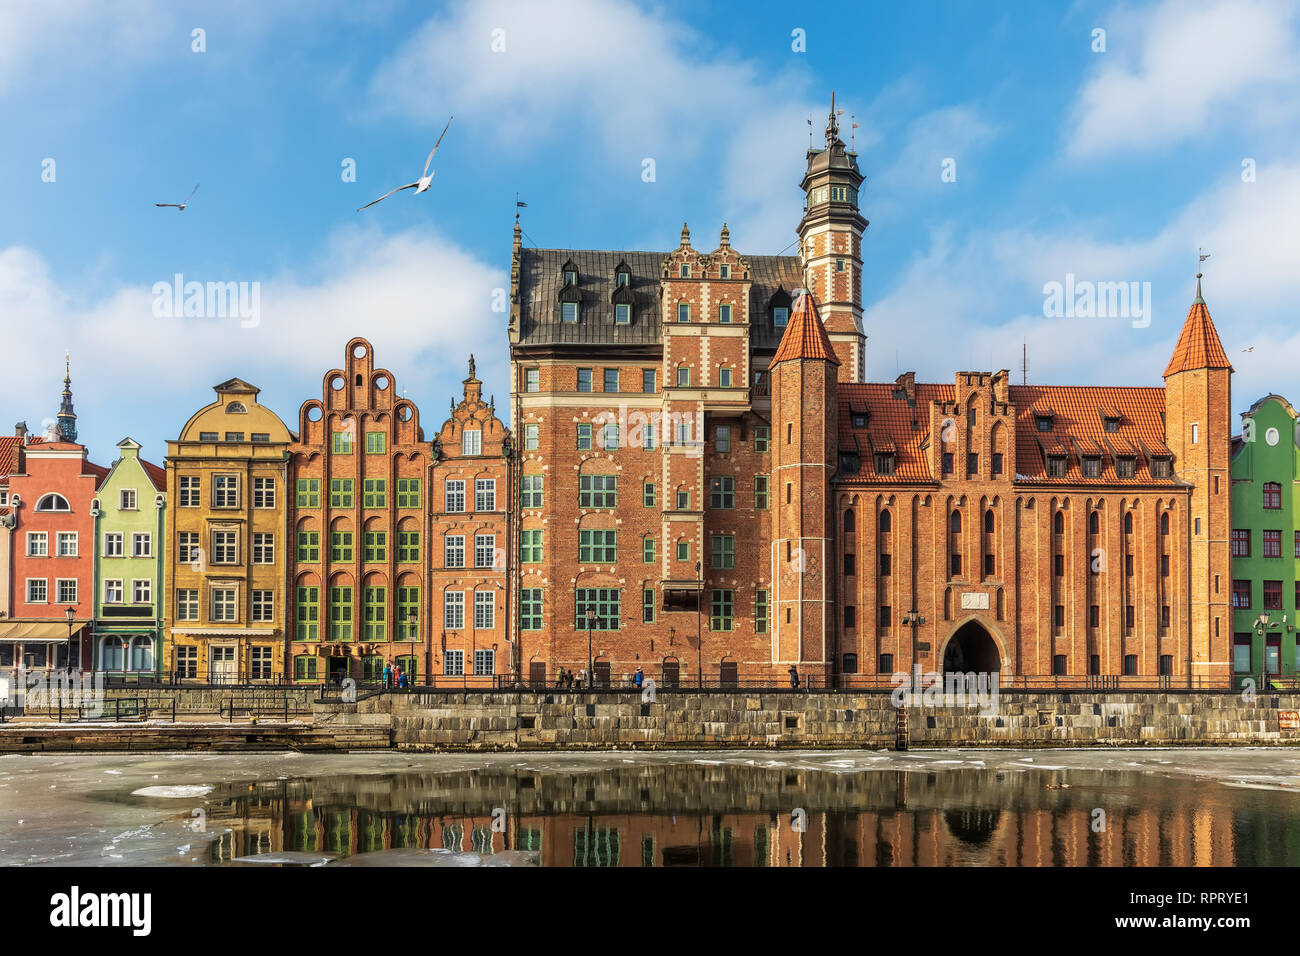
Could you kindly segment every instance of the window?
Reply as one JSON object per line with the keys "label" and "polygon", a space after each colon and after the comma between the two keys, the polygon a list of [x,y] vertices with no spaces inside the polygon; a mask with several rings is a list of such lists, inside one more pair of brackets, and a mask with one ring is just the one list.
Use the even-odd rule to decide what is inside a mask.
{"label": "window", "polygon": [[351,429],[343,431],[337,431],[332,433],[332,453],[342,455],[352,454],[354,433]]}
{"label": "window", "polygon": [[330,508],[353,508],[354,502],[353,479],[347,478],[330,480]]}
{"label": "window", "polygon": [[[251,614],[251,620],[255,622],[268,622],[274,620],[274,599],[272,590],[251,590],[252,603]],[[270,648],[265,648],[269,655]],[[265,676],[269,677],[269,671]]]}
{"label": "window", "polygon": [[1116,474],[1118,478],[1133,478],[1135,471],[1135,459],[1131,456],[1123,456],[1116,459],[1115,465],[1116,469]]}
{"label": "window", "polygon": [[1100,473],[1100,459],[1095,456],[1087,456],[1082,459],[1082,475],[1085,477],[1098,477]]}
{"label": "window", "polygon": [[978,453],[968,453],[967,458],[967,472],[968,476],[978,474]]}
{"label": "window", "polygon": [[1281,509],[1281,487],[1279,483],[1273,482],[1267,482],[1263,484],[1263,498],[1262,505],[1264,509]]}
{"label": "window", "polygon": [[539,369],[534,368],[525,370],[525,392],[538,392],[540,389]]}
{"label": "window", "polygon": [[329,636],[331,640],[350,640],[352,636],[353,604],[351,586],[336,586],[329,588]]}
{"label": "window", "polygon": [[213,542],[212,552],[214,564],[232,565],[238,563],[237,532],[233,531],[214,531],[212,536]]}
{"label": "window", "polygon": [[953,474],[954,466],[954,462],[953,453],[945,452],[942,456],[941,462],[942,472],[945,477]]}
{"label": "window", "polygon": [[1161,554],[1160,559],[1160,570],[1161,576],[1169,576],[1170,572],[1170,554]]}
{"label": "window", "polygon": [[1098,627],[1100,618],[1100,609],[1099,605],[1094,604],[1089,605],[1088,618],[1088,627]]}
{"label": "window", "polygon": [[646,536],[643,540],[643,563],[654,563],[656,559],[656,538],[652,536]]}
{"label": "window", "polygon": [[1042,432],[1048,432],[1052,430],[1053,424],[1053,420],[1051,416],[1047,415],[1036,415],[1035,419],[1037,431]]}
{"label": "window", "polygon": [[735,538],[731,535],[712,535],[711,540],[711,561],[710,566],[715,569],[733,569],[735,565]]}
{"label": "window", "polygon": [[274,563],[275,557],[274,533],[254,532],[252,536],[253,548],[253,564],[269,565]]}
{"label": "window", "polygon": [[[474,674],[477,676],[492,676],[495,672],[495,652],[491,649],[477,649],[474,653]],[[486,852],[491,853],[491,849]]]}
{"label": "window", "polygon": [[1065,620],[1065,611],[1064,606],[1059,604],[1054,606],[1053,619],[1053,623],[1056,628],[1060,628],[1064,626]]}
{"label": "window", "polygon": [[719,323],[724,324],[730,324],[732,321],[732,308],[730,304],[723,304],[719,306]]}
{"label": "window", "polygon": [[396,504],[399,509],[417,509],[421,508],[422,491],[421,486],[421,479],[415,478],[401,478],[396,480]]}
{"label": "window", "polygon": [[711,596],[711,611],[710,630],[715,631],[731,631],[733,627],[734,603],[734,591],[730,589],[713,589]]}
{"label": "window", "polygon": [[843,567],[845,576],[854,576],[856,573],[856,561],[854,553],[846,553],[843,557]]}
{"label": "window", "polygon": [[581,530],[579,534],[579,562],[585,564],[614,564],[616,560],[616,549],[617,531],[611,530]]}
{"label": "window", "polygon": [[691,265],[683,263],[679,267],[679,278],[691,278]]}
{"label": "window", "polygon": [[690,387],[690,368],[685,366],[677,367],[677,387]]}
{"label": "window", "polygon": [[367,640],[386,640],[387,629],[386,624],[386,587],[368,586],[363,588],[363,637]]}
{"label": "window", "polygon": [[444,484],[444,511],[450,513],[460,513],[465,511],[465,480],[446,480]]}
{"label": "window", "polygon": [[243,442],[245,437],[243,432],[226,432],[224,439],[225,441],[234,443]]}
{"label": "window", "polygon": [[656,485],[650,481],[643,484],[643,507],[652,508],[656,507]]}
{"label": "window", "polygon": [[475,512],[490,512],[496,510],[495,497],[495,479],[475,479]]}
{"label": "window", "polygon": [[237,620],[236,588],[227,588],[213,587],[210,591],[211,612],[210,619],[215,622],[233,622]]}
{"label": "window", "polygon": [[578,588],[575,597],[575,630],[587,630],[589,626],[586,613],[590,609],[596,613],[590,624],[590,630],[610,630],[619,629],[621,617],[621,590],[614,589]]}
{"label": "window", "polygon": [[444,676],[462,676],[464,672],[464,650],[449,650],[444,653]]}
{"label": "window", "polygon": [[539,425],[535,423],[527,423],[524,427],[524,436],[525,440],[524,445],[525,450],[529,451],[538,449],[539,445]]}
{"label": "window", "polygon": [[463,568],[465,553],[465,537],[461,535],[447,535],[444,539],[444,566],[448,568]]}
{"label": "window", "polygon": [[420,600],[420,588],[416,586],[399,586],[397,590],[397,612],[398,632],[396,636],[399,640],[404,639],[417,640],[419,628],[418,623]]}
{"label": "window", "polygon": [[215,442],[219,440],[219,432],[200,432],[200,442]]}
{"label": "window", "polygon": [[[1170,516],[1168,512],[1161,514],[1161,516],[1159,524],[1160,534],[1165,535],[1170,534]],[[1300,547],[1297,551],[1297,556],[1300,556]]]}
{"label": "window", "polygon": [[619,426],[617,423],[605,423],[602,429],[602,448],[607,451],[613,451],[618,449],[620,443]]}
{"label": "window", "polygon": [[482,435],[481,430],[466,430],[462,436],[462,454],[466,456],[476,456],[481,454],[481,439]]}
{"label": "window", "polygon": [[576,390],[579,392],[592,392],[592,369],[588,368],[577,368],[577,386]]}
{"label": "window", "polygon": [[731,265],[723,262],[719,267],[719,279],[731,279],[730,271]]}
{"label": "window", "polygon": [[768,591],[764,589],[758,589],[755,593],[755,633],[766,633],[768,630]]}
{"label": "window", "polygon": [[104,583],[103,599],[105,603],[122,603],[124,594],[123,589],[123,583],[121,579],[106,579]]}
{"label": "window", "polygon": [[719,387],[728,388],[732,386],[732,371],[727,368],[721,368],[719,371]]}
{"label": "window", "polygon": [[1281,530],[1265,530],[1262,532],[1263,540],[1263,547],[1262,556],[1266,558],[1281,558]]}
{"label": "window", "polygon": [[644,369],[642,373],[642,391],[645,393],[654,393],[657,388],[657,370],[651,369]]}
{"label": "window", "polygon": [[717,509],[734,509],[735,505],[734,484],[734,478],[727,476],[716,476],[709,479],[710,508]]}
{"label": "window", "polygon": [[524,475],[521,480],[521,508],[541,508],[543,501],[543,475]]}
{"label": "window", "polygon": [[879,627],[884,628],[892,627],[892,607],[889,605],[882,605],[879,609]]}
{"label": "window", "polygon": [[491,568],[495,566],[496,547],[495,546],[495,534],[488,534],[484,535],[475,535],[474,541],[475,553],[475,568]]}
{"label": "window", "polygon": [[314,563],[320,561],[320,531],[298,531],[297,536],[297,561],[304,563]]}
{"label": "window", "polygon": [[583,508],[615,508],[617,496],[617,476],[609,475],[589,475],[580,477],[579,505]]}
{"label": "window", "polygon": [[619,392],[619,370],[607,368],[604,372],[603,390],[606,392]]}
{"label": "window", "polygon": [[875,472],[879,475],[885,476],[894,474],[895,470],[895,454],[891,452],[878,452],[873,454]]}
{"label": "window", "polygon": [[886,577],[890,576],[892,572],[892,557],[890,553],[886,552],[879,553],[879,575]]}
{"label": "window", "polygon": [[722,454],[729,453],[731,449],[731,430],[729,426],[720,426],[715,427],[715,451]]}
{"label": "window", "polygon": [[689,510],[690,506],[690,495],[688,490],[677,490],[676,496],[677,510]]}
{"label": "window", "polygon": [[387,531],[365,531],[364,536],[364,549],[363,560],[368,563],[382,563],[387,561]]}
{"label": "window", "polygon": [[520,607],[521,629],[526,630],[542,630],[542,588],[526,588],[520,590]]}
{"label": "window", "polygon": [[[176,676],[180,679],[195,679],[197,675],[197,656],[198,648],[193,646],[182,646],[176,648],[176,663],[177,669]],[[316,658],[310,658],[314,665]]]}
{"label": "window", "polygon": [[1266,610],[1278,610],[1282,609],[1282,581],[1263,581],[1263,608]]}
{"label": "window", "polygon": [[[48,556],[48,532],[28,532],[26,537],[27,543],[26,556]],[[121,553],[121,535],[117,534],[118,555]]]}
{"label": "window", "polygon": [[770,426],[756,426],[754,429],[754,451],[760,453],[765,453],[769,451],[770,435]]}
{"label": "window", "polygon": [[276,507],[276,500],[275,479],[271,477],[254,477],[253,482],[253,507],[259,509],[272,509]]}
{"label": "window", "polygon": [[683,540],[678,542],[676,548],[677,561],[689,561],[690,557],[690,545],[688,541]]}
{"label": "window", "polygon": [[1233,653],[1234,673],[1250,673],[1252,669],[1251,659],[1252,641],[1250,633],[1239,633],[1234,635]]}
{"label": "window", "polygon": [[270,433],[259,433],[255,432],[251,434],[251,441],[255,443],[270,443]]}
{"label": "window", "polygon": [[48,584],[47,579],[27,579],[27,603],[48,603]]}
{"label": "window", "polygon": [[1199,423],[1191,423],[1191,440],[1192,444],[1197,444],[1199,441]]}
{"label": "window", "polygon": [[1050,477],[1065,477],[1067,468],[1067,460],[1065,456],[1056,455],[1052,455],[1047,458],[1047,475]]}
{"label": "window", "polygon": [[1150,460],[1150,470],[1153,478],[1167,478],[1171,477],[1171,467],[1169,458],[1155,458]]}
{"label": "window", "polygon": [[686,323],[690,321],[690,303],[682,302],[677,305],[677,321],[680,323]]}
{"label": "window", "polygon": [[1134,627],[1135,613],[1134,605],[1130,604],[1125,606],[1125,628],[1131,631]]}
{"label": "window", "polygon": [[[843,258],[836,258],[835,263],[835,270],[838,274],[846,271],[846,260]],[[832,191],[833,195],[837,191],[844,193],[844,187],[840,186],[836,187],[832,187]],[[843,199],[842,195],[834,198]]]}
{"label": "window", "polygon": [[624,303],[615,304],[615,323],[620,325],[625,324],[630,324],[631,312],[631,305]]}
{"label": "window", "polygon": [[493,592],[487,591],[480,591],[474,593],[474,629],[486,630],[494,628],[495,602],[495,596]]}
{"label": "window", "polygon": [[1003,457],[1002,453],[994,452],[991,457],[991,472],[993,476],[997,476],[1003,474]]}
{"label": "window", "polygon": [[783,328],[788,324],[789,312],[788,307],[773,307],[773,323],[776,328]]}
{"label": "window", "polygon": [[197,621],[199,617],[199,593],[197,589],[178,589],[176,593],[176,600],[177,618],[182,621]]}
{"label": "window", "polygon": [[[138,533],[132,533],[132,557],[152,557],[152,533]],[[74,554],[76,547],[75,534],[72,544]]]}
{"label": "window", "polygon": [[66,512],[71,510],[69,503],[62,495],[51,493],[41,497],[36,504],[35,511],[40,512]]}
{"label": "window", "polygon": [[643,588],[642,615],[643,622],[648,623],[653,623],[655,619],[655,590],[652,588]]}
{"label": "window", "polygon": [[540,563],[543,559],[543,531],[539,529],[526,529],[521,532],[521,563]]}
{"label": "window", "polygon": [[199,476],[179,476],[178,481],[178,507],[198,507],[200,503],[201,484]]}
{"label": "window", "polygon": [[397,562],[402,563],[420,563],[420,541],[421,533],[417,531],[399,531],[397,535],[398,539]]}
{"label": "window", "polygon": [[381,431],[369,431],[365,433],[366,454],[376,454],[381,455],[386,453],[386,433]]}
{"label": "window", "polygon": [[[57,555],[61,557],[78,556],[78,532],[58,532],[56,536],[56,541]],[[134,535],[133,538],[137,538],[141,535]]]}
{"label": "window", "polygon": [[320,504],[320,497],[321,479],[317,478],[298,479],[296,483],[296,503],[298,508],[318,508]]}
{"label": "window", "polygon": [[232,475],[216,475],[213,479],[213,508],[239,508],[239,477]]}
{"label": "window", "polygon": [[354,558],[353,545],[353,532],[349,531],[330,532],[331,554],[331,560],[335,562],[352,562]]}
{"label": "window", "polygon": [[1232,607],[1235,609],[1249,609],[1251,605],[1251,584],[1250,580],[1235,579],[1232,583]]}
{"label": "window", "polygon": [[579,423],[577,426],[577,435],[576,446],[577,450],[592,450],[592,425],[588,423]]}
{"label": "window", "polygon": [[561,303],[561,317],[563,322],[573,323],[578,320],[578,303],[569,301]]}
{"label": "window", "polygon": [[121,489],[119,493],[119,510],[137,510],[137,494],[135,489]]}

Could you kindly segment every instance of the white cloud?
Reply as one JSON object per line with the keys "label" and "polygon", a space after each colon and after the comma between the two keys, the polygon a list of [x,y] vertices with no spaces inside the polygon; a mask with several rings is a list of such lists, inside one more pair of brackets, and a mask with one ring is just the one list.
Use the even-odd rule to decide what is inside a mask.
{"label": "white cloud", "polygon": [[1296,35],[1297,5],[1279,0],[1220,0],[1196,2],[1166,0],[1152,11],[1136,14],[1117,9],[1098,23],[1107,29],[1107,52],[1095,55],[1099,67],[1077,96],[1068,130],[1067,154],[1075,159],[1139,150],[1166,149],[1200,132],[1211,136],[1224,123],[1274,124],[1295,119],[1294,87],[1300,76],[1300,48]]}
{"label": "white cloud", "polygon": [[875,178],[877,189],[890,195],[917,189],[938,188],[945,184],[941,176],[946,160],[953,160],[957,183],[967,177],[965,171],[979,148],[993,139],[997,131],[996,127],[982,118],[973,106],[963,105],[933,110],[918,117],[910,123],[903,136],[901,149],[895,161]]}
{"label": "white cloud", "polygon": [[174,435],[191,412],[211,400],[210,386],[235,375],[265,387],[263,397],[293,429],[300,402],[318,394],[324,372],[342,363],[344,344],[356,334],[372,340],[377,360],[420,407],[426,438],[441,424],[449,395],[434,382],[459,382],[468,353],[477,350],[485,392],[497,391],[506,412],[506,355],[496,345],[504,336],[507,314],[492,311],[492,290],[508,283],[505,273],[481,262],[440,237],[410,233],[385,238],[374,232],[346,232],[335,237],[318,268],[321,277],[186,274],[185,281],[261,281],[260,324],[244,329],[237,318],[154,318],[152,282],[124,286],[97,301],[85,302],[63,287],[39,256],[19,246],[0,250],[0,314],[22,316],[22,325],[39,333],[11,335],[5,343],[8,373],[0,383],[0,405],[34,426],[57,407],[63,348],[73,348],[74,395],[81,410],[81,436],[98,458],[110,459],[111,445],[127,433],[151,446],[150,455],[161,458],[163,440]]}

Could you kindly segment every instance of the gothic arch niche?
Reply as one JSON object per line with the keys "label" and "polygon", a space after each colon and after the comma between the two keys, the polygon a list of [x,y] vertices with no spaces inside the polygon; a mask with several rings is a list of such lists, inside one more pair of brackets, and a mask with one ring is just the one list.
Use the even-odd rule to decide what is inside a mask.
{"label": "gothic arch niche", "polygon": [[964,673],[973,672],[989,674],[1001,672],[1002,654],[997,640],[980,621],[971,618],[959,626],[948,639],[942,654],[942,669],[944,673]]}

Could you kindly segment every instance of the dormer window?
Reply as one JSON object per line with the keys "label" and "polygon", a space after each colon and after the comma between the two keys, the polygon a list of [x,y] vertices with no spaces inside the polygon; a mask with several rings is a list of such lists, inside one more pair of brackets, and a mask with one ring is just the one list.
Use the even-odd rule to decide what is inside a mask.
{"label": "dormer window", "polygon": [[1081,471],[1083,476],[1092,478],[1099,477],[1100,473],[1100,458],[1097,456],[1087,456],[1082,459]]}
{"label": "dormer window", "polygon": [[1119,432],[1121,421],[1118,416],[1112,416],[1108,415],[1103,417],[1103,423],[1104,431],[1110,433]]}
{"label": "dormer window", "polygon": [[562,310],[561,317],[564,322],[576,323],[578,319],[579,305],[577,302],[562,302]]}
{"label": "dormer window", "polygon": [[723,263],[725,264],[720,264],[719,271],[719,278],[725,280],[731,278],[730,269],[730,264]]}
{"label": "dormer window", "polygon": [[851,418],[852,428],[863,428],[867,427],[867,416],[863,413],[852,413]]}
{"label": "dormer window", "polygon": [[1042,432],[1049,432],[1053,430],[1053,416],[1046,414],[1036,414],[1035,419],[1037,431]]}
{"label": "dormer window", "polygon": [[562,266],[563,282],[564,286],[577,286],[578,282],[578,271],[575,263],[570,259]]}
{"label": "dormer window", "polygon": [[247,408],[242,402],[232,401],[227,406],[227,414],[247,414]]}
{"label": "dormer window", "polygon": [[1062,478],[1066,476],[1067,462],[1065,455],[1050,455],[1047,459],[1047,477]]}
{"label": "dormer window", "polygon": [[852,474],[858,472],[860,465],[858,455],[851,453],[842,453],[839,454],[839,470],[844,473]]}
{"label": "dormer window", "polygon": [[631,306],[628,304],[621,303],[615,305],[615,323],[621,325],[630,324],[631,314]]}
{"label": "dormer window", "polygon": [[1135,469],[1135,457],[1130,455],[1117,457],[1115,464],[1117,477],[1122,478],[1130,478],[1134,477]]}
{"label": "dormer window", "polygon": [[1151,476],[1154,478],[1159,478],[1163,479],[1171,477],[1171,466],[1170,459],[1166,457],[1160,457],[1151,459],[1150,466]]}
{"label": "dormer window", "polygon": [[773,323],[774,327],[781,328],[785,327],[788,323],[789,315],[789,308],[783,307],[773,307]]}
{"label": "dormer window", "polygon": [[878,475],[885,476],[893,475],[895,470],[895,454],[891,452],[885,453],[875,453],[874,458],[875,471]]}

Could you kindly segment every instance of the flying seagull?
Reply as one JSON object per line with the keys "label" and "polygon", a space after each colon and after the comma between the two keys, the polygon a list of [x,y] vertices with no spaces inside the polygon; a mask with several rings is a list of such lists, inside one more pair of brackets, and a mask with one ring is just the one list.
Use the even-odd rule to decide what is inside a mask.
{"label": "flying seagull", "polygon": [[183,211],[186,207],[199,186],[196,182],[196,185],[185,201],[179,204],[171,203],[154,203],[158,207],[171,207]]}
{"label": "flying seagull", "polygon": [[358,212],[381,201],[396,192],[414,187],[417,194],[429,190],[433,176],[429,171],[430,164],[453,118],[449,117],[448,122],[433,149],[427,159],[421,178],[414,182],[395,188],[377,199],[359,208]]}

